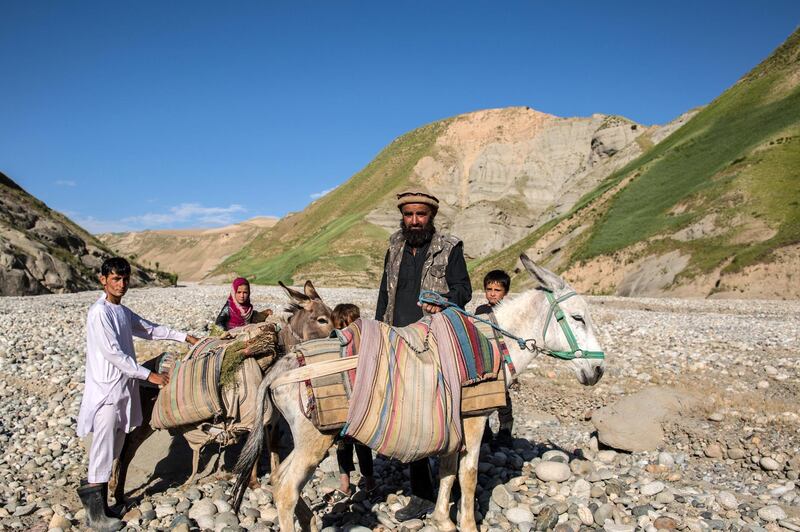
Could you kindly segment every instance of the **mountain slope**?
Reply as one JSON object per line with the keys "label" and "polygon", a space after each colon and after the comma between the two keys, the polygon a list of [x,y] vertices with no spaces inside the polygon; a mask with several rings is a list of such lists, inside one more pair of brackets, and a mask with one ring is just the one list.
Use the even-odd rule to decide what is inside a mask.
{"label": "mountain slope", "polygon": [[274,226],[278,219],[270,217],[258,217],[241,223],[219,228],[207,229],[160,230],[120,233],[108,233],[96,235],[108,247],[125,256],[134,256],[140,263],[177,274],[179,280],[195,282],[202,280],[227,257],[238,251],[264,230]]}
{"label": "mountain slope", "polygon": [[800,256],[800,32],[796,32],[768,58],[661,143],[609,177],[565,215],[518,242],[514,247],[472,266],[475,277],[494,267],[514,267],[518,251],[528,250],[541,261],[563,272],[582,291],[628,295],[675,295],[746,297],[799,297],[800,291],[790,278]]}
{"label": "mountain slope", "polygon": [[[586,192],[593,189],[600,181],[667,135],[664,128],[642,126],[619,116],[596,115],[584,118],[560,118],[522,107],[479,111],[429,124],[402,136],[387,146],[371,163],[340,186],[302,211],[287,217],[224,262],[214,273],[237,272],[263,284],[309,277],[325,285],[374,285],[379,281],[388,234],[395,230],[400,220],[395,205],[395,193],[412,184],[420,184],[442,200],[436,226],[465,240],[465,253],[469,259],[481,258],[513,243],[544,222],[568,210]],[[665,130],[681,127],[680,120]]]}
{"label": "mountain slope", "polygon": [[[0,296],[25,295],[72,292],[100,288],[97,279],[100,266],[105,259],[112,256],[112,252],[96,239],[63,215],[48,208],[45,204],[29,194],[7,176],[0,172]],[[174,284],[175,278],[165,273],[143,268],[133,263],[132,286]]]}

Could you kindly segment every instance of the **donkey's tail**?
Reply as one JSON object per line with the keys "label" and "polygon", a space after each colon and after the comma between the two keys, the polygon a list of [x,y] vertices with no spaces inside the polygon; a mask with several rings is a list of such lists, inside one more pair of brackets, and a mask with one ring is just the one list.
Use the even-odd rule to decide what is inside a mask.
{"label": "donkey's tail", "polygon": [[265,441],[265,421],[269,421],[273,414],[273,406],[269,391],[271,380],[267,374],[262,380],[257,391],[257,404],[255,420],[234,469],[234,473],[238,475],[232,494],[234,511],[238,513],[242,501],[254,466],[262,454]]}

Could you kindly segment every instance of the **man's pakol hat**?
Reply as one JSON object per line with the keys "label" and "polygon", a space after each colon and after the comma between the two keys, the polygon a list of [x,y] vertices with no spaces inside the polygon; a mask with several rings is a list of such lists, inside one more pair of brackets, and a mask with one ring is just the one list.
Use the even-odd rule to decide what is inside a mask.
{"label": "man's pakol hat", "polygon": [[402,206],[408,204],[425,204],[430,206],[434,211],[438,211],[439,205],[438,198],[428,193],[418,189],[411,189],[397,194],[397,205],[398,209],[402,209]]}

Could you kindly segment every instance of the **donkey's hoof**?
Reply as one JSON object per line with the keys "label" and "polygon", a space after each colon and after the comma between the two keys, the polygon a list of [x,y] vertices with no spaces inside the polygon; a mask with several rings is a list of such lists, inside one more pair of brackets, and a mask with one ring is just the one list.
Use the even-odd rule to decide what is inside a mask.
{"label": "donkey's hoof", "polygon": [[458,530],[455,524],[448,517],[442,518],[438,518],[434,515],[430,517],[432,521],[437,530],[447,532],[454,532]]}

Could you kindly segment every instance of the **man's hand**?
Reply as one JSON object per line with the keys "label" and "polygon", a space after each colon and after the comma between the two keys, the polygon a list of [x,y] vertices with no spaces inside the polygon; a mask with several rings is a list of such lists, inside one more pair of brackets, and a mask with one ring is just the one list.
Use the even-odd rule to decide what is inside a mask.
{"label": "man's hand", "polygon": [[433,314],[441,312],[444,309],[440,306],[427,303],[422,303],[422,307],[423,311],[429,313],[429,314]]}
{"label": "man's hand", "polygon": [[161,386],[167,385],[169,382],[169,375],[166,373],[159,373],[151,372],[146,380],[149,382],[156,385]]}
{"label": "man's hand", "polygon": [[185,341],[191,345],[192,345],[196,344],[199,340],[195,337],[190,335],[187,335]]}

